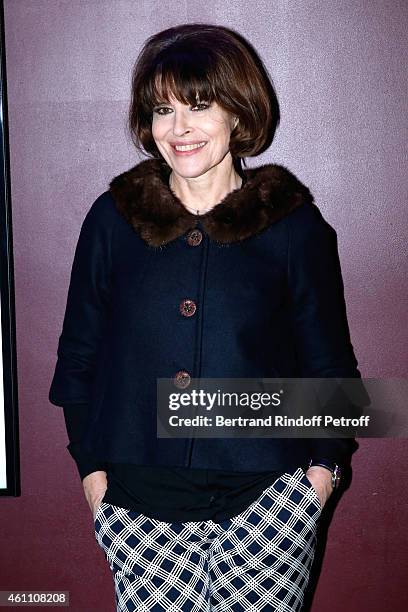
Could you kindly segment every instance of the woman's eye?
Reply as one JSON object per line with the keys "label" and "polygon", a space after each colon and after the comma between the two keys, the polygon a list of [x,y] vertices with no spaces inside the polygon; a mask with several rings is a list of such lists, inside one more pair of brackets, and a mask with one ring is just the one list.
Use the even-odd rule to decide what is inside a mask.
{"label": "woman's eye", "polygon": [[[165,111],[171,111],[172,109],[168,107],[158,107],[153,109],[153,112],[159,115],[165,115],[170,114]],[[189,107],[193,110],[197,109],[198,111],[206,110],[210,105],[206,103],[200,103],[193,107]]]}
{"label": "woman's eye", "polygon": [[167,107],[158,107],[153,109],[153,112],[160,115],[164,115],[168,113],[166,113],[161,111],[172,110]]}
{"label": "woman's eye", "polygon": [[198,108],[200,110],[204,110],[208,108],[209,106],[209,104],[205,103],[200,103],[198,104],[194,107],[192,108]]}

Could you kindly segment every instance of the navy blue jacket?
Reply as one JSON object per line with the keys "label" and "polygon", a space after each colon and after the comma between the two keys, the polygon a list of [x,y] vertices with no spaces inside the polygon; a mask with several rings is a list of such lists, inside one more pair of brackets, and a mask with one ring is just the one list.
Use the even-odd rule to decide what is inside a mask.
{"label": "navy blue jacket", "polygon": [[49,393],[49,401],[58,406],[88,405],[89,415],[82,449],[102,461],[244,471],[272,471],[305,464],[310,457],[344,463],[353,451],[353,441],[344,439],[210,438],[159,439],[156,434],[156,378],[173,378],[177,388],[188,388],[190,378],[315,377],[360,377],[349,333],[335,230],[324,219],[309,190],[285,167],[272,164],[245,170],[243,186],[231,192],[207,214],[197,216],[189,212],[168,186],[169,166],[153,159],[142,162],[112,180],[108,190],[97,198],[84,219],[74,257],[63,325],[58,344],[58,357]]}

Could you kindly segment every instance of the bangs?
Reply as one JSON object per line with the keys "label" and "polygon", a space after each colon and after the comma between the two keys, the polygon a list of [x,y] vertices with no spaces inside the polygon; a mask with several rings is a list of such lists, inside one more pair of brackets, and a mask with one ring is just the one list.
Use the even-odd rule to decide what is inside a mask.
{"label": "bangs", "polygon": [[187,51],[180,49],[170,51],[166,49],[166,54],[156,65],[154,72],[146,84],[144,97],[145,101],[150,108],[163,103],[169,103],[171,95],[181,103],[193,105],[204,101],[210,103],[215,99],[215,84],[209,80],[212,73],[208,54],[203,52],[191,53],[191,48]]}

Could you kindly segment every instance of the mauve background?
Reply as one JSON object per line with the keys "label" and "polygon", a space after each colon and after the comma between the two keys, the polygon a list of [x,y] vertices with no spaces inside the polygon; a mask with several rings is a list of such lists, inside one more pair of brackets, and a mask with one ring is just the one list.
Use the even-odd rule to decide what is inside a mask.
{"label": "mauve background", "polygon": [[[172,25],[197,21],[228,25],[242,32],[260,52],[274,79],[282,109],[282,120],[272,150],[250,163],[283,162],[308,185],[325,217],[337,229],[352,339],[363,376],[406,377],[407,320],[406,267],[407,222],[406,215],[406,104],[407,100],[406,49],[408,4],[404,1],[356,0],[328,1],[212,1],[190,0],[187,4],[164,0],[5,0],[5,15],[15,268],[22,497],[1,499],[0,589],[69,589],[73,612],[109,612],[114,610],[113,582],[103,554],[94,539],[92,515],[85,501],[75,465],[65,448],[67,441],[61,410],[49,404],[47,396],[55,362],[73,254],[82,219],[96,197],[107,189],[109,179],[138,162],[125,130],[131,67],[143,41],[151,34]],[[340,502],[331,525],[325,558],[312,612],[375,612],[407,610],[408,599],[406,585],[408,561],[407,521],[406,440],[362,440],[353,461],[354,481]]]}

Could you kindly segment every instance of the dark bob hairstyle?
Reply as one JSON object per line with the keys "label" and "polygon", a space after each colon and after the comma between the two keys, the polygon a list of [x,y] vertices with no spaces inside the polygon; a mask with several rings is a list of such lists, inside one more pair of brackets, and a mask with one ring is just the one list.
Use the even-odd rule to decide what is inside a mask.
{"label": "dark bob hairstyle", "polygon": [[129,110],[128,125],[132,141],[138,151],[146,152],[155,158],[163,160],[152,136],[152,111],[155,105],[169,102],[170,93],[183,104],[196,105],[198,101],[210,103],[214,101],[233,116],[240,119],[231,134],[230,151],[237,169],[241,168],[240,158],[259,155],[270,146],[280,119],[278,100],[269,73],[255,50],[241,35],[226,27],[208,24],[192,23],[169,28],[158,33],[147,39],[133,67],[131,99]]}

